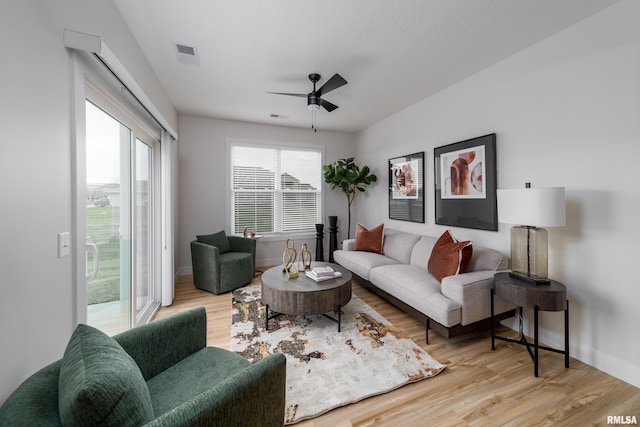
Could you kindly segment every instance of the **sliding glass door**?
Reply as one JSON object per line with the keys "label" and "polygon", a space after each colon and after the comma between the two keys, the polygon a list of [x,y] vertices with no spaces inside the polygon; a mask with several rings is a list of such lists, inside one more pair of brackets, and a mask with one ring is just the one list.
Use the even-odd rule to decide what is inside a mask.
{"label": "sliding glass door", "polygon": [[159,279],[157,207],[156,199],[159,189],[157,184],[159,147],[158,141],[118,119],[93,102],[86,100],[86,183],[87,323],[111,335],[124,331],[148,320],[158,305],[159,296],[155,286]]}
{"label": "sliding glass door", "polygon": [[89,324],[97,327],[110,335],[129,329],[131,322],[130,302],[131,294],[131,229],[130,225],[131,211],[130,201],[131,173],[131,130],[123,124],[87,100],[86,105],[86,229],[87,251],[87,319]]}

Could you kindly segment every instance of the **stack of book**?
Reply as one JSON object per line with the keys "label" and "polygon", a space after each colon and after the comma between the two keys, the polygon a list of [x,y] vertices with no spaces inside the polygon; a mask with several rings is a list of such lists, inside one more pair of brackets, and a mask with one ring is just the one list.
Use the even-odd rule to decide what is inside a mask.
{"label": "stack of book", "polygon": [[333,270],[330,266],[322,266],[318,267],[314,267],[310,270],[305,273],[306,276],[316,281],[320,281],[327,280],[342,276],[341,272]]}

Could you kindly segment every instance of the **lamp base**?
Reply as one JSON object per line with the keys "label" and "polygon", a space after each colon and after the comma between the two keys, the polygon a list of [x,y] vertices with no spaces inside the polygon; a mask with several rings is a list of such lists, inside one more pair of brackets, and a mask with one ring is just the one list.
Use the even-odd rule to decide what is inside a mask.
{"label": "lamp base", "polygon": [[527,226],[514,226],[511,230],[511,270],[523,277],[543,280],[548,279],[548,254],[547,233],[546,229]]}
{"label": "lamp base", "polygon": [[513,272],[509,272],[509,276],[518,280],[519,280],[535,285],[550,285],[550,281],[547,277],[547,279],[530,276],[516,272],[511,271]]}

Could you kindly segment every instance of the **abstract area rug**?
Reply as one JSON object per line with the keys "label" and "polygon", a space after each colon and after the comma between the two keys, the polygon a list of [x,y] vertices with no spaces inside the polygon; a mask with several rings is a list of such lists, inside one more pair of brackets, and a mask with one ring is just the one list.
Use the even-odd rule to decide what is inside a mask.
{"label": "abstract area rug", "polygon": [[282,315],[270,320],[268,332],[264,328],[265,307],[260,303],[260,285],[250,285],[232,292],[232,350],[253,362],[276,352],[284,352],[287,360],[285,424],[291,424],[320,415],[332,409],[362,400],[368,397],[385,393],[407,384],[434,376],[446,368],[354,294],[342,311],[342,331],[338,332],[336,323],[321,315],[299,316]]}

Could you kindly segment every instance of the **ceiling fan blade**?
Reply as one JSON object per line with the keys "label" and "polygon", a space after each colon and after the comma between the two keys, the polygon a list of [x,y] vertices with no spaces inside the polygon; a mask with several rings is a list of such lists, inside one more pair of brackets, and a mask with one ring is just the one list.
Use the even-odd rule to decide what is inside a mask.
{"label": "ceiling fan blade", "polygon": [[274,94],[291,96],[302,97],[306,97],[309,95],[305,94],[288,93],[270,92],[266,92],[269,94]]}
{"label": "ceiling fan blade", "polygon": [[322,99],[319,99],[321,105],[329,112],[330,112],[338,108],[338,106]]}
{"label": "ceiling fan blade", "polygon": [[348,83],[346,80],[338,74],[334,74],[334,76],[329,79],[325,84],[316,91],[316,95],[319,97]]}

